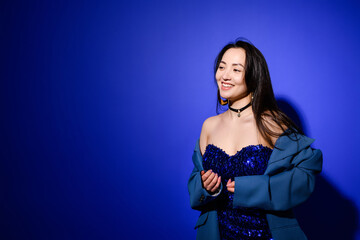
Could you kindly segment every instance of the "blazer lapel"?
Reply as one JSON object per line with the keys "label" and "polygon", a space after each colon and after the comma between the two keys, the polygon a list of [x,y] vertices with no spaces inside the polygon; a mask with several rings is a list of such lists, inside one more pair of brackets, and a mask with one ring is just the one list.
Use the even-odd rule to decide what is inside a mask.
{"label": "blazer lapel", "polygon": [[192,159],[195,167],[200,171],[204,170],[202,164],[202,158],[199,145],[199,140],[201,139],[198,139],[196,143],[196,144],[193,155]]}

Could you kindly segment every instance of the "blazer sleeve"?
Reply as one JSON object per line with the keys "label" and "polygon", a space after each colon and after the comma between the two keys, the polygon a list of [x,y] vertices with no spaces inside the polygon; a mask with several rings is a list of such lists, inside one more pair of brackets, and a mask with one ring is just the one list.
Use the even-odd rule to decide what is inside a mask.
{"label": "blazer sleeve", "polygon": [[213,195],[209,194],[205,188],[203,188],[202,183],[200,171],[202,171],[203,170],[202,165],[198,163],[198,159],[196,159],[200,156],[196,156],[197,152],[195,151],[194,150],[193,159],[194,167],[188,181],[188,189],[190,197],[190,202],[191,208],[197,210],[201,211],[204,210],[209,207],[209,206],[217,197],[221,192],[223,188],[222,182],[220,185],[220,191],[216,194]]}
{"label": "blazer sleeve", "polygon": [[314,189],[315,183],[315,175],[321,172],[322,166],[322,152],[317,149],[312,149],[309,145],[296,154],[287,157],[288,159],[281,160],[289,163],[287,167],[280,167],[277,171],[272,174],[264,175],[256,175],[235,177],[235,188],[233,202],[233,207],[255,207],[267,210],[284,211],[294,207],[308,199]]}

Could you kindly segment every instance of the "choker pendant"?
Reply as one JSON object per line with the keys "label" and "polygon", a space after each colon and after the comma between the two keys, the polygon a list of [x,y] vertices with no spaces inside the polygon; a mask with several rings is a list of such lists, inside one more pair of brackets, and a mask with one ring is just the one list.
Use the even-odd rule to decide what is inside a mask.
{"label": "choker pendant", "polygon": [[251,102],[249,103],[245,106],[244,107],[239,109],[235,109],[229,106],[229,109],[232,111],[237,112],[237,116],[240,117],[240,113],[251,105]]}

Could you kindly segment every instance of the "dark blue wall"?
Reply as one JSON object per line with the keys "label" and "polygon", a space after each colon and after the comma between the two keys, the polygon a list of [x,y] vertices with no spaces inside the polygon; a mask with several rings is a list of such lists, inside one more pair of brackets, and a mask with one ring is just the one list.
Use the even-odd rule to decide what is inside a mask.
{"label": "dark blue wall", "polygon": [[268,62],[276,97],[297,115],[308,135],[316,139],[314,146],[323,150],[324,157],[324,170],[319,179],[316,192],[299,212],[299,221],[311,239],[321,239],[319,234],[327,232],[327,239],[340,235],[348,239],[360,239],[358,218],[360,206],[358,140],[360,134],[359,93],[360,79],[357,73],[360,62],[360,5],[355,1],[303,1],[296,3],[285,1],[108,1],[9,1],[0,3],[0,58],[1,146],[0,239],[195,239],[193,227],[200,212],[190,209],[186,183],[192,168],[191,156],[203,122],[206,118],[215,114],[216,92],[212,74],[214,57],[223,46],[238,37],[245,37],[252,41],[263,53]]}

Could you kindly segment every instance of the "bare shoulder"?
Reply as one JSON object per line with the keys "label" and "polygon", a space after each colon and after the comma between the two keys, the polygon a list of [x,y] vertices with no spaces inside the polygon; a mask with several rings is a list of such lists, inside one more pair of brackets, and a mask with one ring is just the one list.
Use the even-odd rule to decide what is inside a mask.
{"label": "bare shoulder", "polygon": [[209,135],[214,128],[218,122],[219,120],[219,116],[215,115],[217,116],[213,116],[206,119],[203,123],[200,136],[200,145],[201,154],[202,156],[205,151],[206,147],[208,143],[208,139]]}

